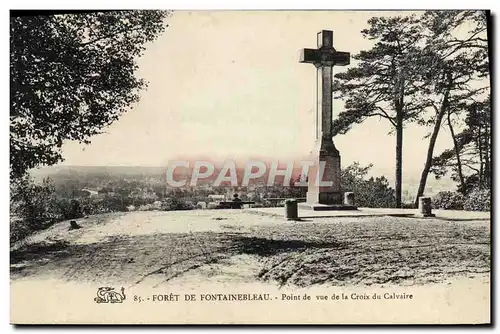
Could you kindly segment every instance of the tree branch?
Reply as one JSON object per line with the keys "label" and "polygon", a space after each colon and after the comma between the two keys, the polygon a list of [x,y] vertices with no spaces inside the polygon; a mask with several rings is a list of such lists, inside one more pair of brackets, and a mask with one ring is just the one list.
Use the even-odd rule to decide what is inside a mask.
{"label": "tree branch", "polygon": [[379,106],[376,106],[376,108],[382,112],[385,116],[382,116],[388,119],[393,125],[394,126],[396,126],[396,124],[392,118],[393,117],[390,117],[384,109]]}

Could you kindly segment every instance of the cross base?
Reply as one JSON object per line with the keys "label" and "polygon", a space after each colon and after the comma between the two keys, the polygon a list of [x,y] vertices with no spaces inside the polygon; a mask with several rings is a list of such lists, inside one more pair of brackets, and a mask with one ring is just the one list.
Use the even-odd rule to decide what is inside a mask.
{"label": "cross base", "polygon": [[306,202],[311,204],[334,205],[339,205],[343,204],[343,198],[342,193],[338,192],[322,192],[308,191],[306,195]]}
{"label": "cross base", "polygon": [[337,204],[329,204],[309,203],[299,203],[298,206],[302,209],[304,209],[316,211],[342,211],[353,210],[357,210],[357,207],[353,205]]}
{"label": "cross base", "polygon": [[[314,163],[310,171],[310,178],[308,184],[307,199],[307,203],[311,204],[334,205],[339,205],[343,204],[343,193],[341,192],[340,183],[341,159],[339,152],[335,147],[331,140],[320,140],[322,141],[317,141],[315,147],[311,153],[311,156]],[[324,186],[319,183],[319,177],[318,173],[321,168],[321,164],[324,164],[322,179],[322,181],[332,182],[330,186],[326,185]]]}

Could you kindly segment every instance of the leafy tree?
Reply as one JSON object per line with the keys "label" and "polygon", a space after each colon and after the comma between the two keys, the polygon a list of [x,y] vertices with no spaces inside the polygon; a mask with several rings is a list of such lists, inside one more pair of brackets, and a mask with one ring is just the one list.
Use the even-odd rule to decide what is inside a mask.
{"label": "leafy tree", "polygon": [[439,156],[433,158],[432,167],[431,172],[435,174],[438,178],[443,176],[451,170],[452,172],[452,179],[460,183],[458,189],[462,194],[467,194],[476,188],[491,188],[491,155],[492,151],[491,140],[491,108],[490,97],[484,101],[471,103],[466,110],[465,127],[461,132],[454,134],[454,148],[443,151]]}
{"label": "leafy tree", "polygon": [[336,97],[345,101],[345,110],[340,113],[333,126],[334,134],[342,134],[350,130],[353,124],[360,123],[371,117],[379,117],[388,121],[391,127],[391,133],[396,132],[396,177],[395,186],[397,207],[401,207],[402,185],[402,163],[403,135],[404,123],[413,121],[419,117],[419,113],[424,107],[419,97],[423,89],[420,83],[420,73],[421,67],[426,66],[419,44],[421,38],[418,24],[420,20],[415,16],[398,16],[394,17],[373,17],[368,22],[369,28],[362,31],[364,37],[374,41],[373,47],[369,50],[362,51],[353,57],[356,64],[345,72],[335,74],[334,89]]}
{"label": "leafy tree", "polygon": [[[436,111],[430,114],[430,118],[421,120],[421,124],[432,126],[425,164],[421,176],[415,201],[416,205],[419,198],[424,192],[428,175],[431,170],[433,162],[434,147],[445,116],[454,142],[454,151],[458,162],[457,169],[458,177],[463,186],[465,184],[460,157],[459,142],[454,130],[452,119],[452,115],[459,117],[462,112],[471,108],[488,89],[488,84],[484,85],[484,77],[487,73],[488,65],[486,37],[486,18],[483,12],[459,11],[429,11],[422,17],[422,33],[425,37],[425,43],[424,52],[431,61],[431,66],[422,71],[428,93],[427,102]],[[464,33],[459,30],[464,28],[469,28],[466,38],[458,38]]]}
{"label": "leafy tree", "polygon": [[90,137],[101,132],[139,99],[139,91],[147,86],[145,81],[135,77],[138,57],[142,55],[146,44],[154,39],[165,30],[165,18],[170,14],[165,11],[115,11],[78,14],[27,16],[12,17],[10,21],[10,66],[11,88],[10,127],[10,165],[11,177],[20,177],[29,169],[41,164],[52,165],[62,160],[60,148],[64,140],[76,140],[87,144]]}

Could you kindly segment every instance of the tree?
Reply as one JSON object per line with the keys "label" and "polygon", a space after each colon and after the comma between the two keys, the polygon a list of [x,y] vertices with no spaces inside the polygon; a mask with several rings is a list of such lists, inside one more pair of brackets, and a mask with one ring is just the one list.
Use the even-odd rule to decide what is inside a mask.
{"label": "tree", "polygon": [[418,25],[419,19],[414,16],[374,17],[368,21],[369,28],[362,31],[364,37],[375,41],[372,48],[353,56],[357,66],[349,68],[346,72],[335,74],[334,91],[336,97],[345,101],[345,110],[340,113],[333,126],[334,134],[343,134],[350,130],[351,126],[356,123],[360,123],[371,117],[379,117],[388,121],[391,127],[391,133],[396,132],[396,179],[395,183],[396,199],[396,206],[401,208],[402,192],[402,167],[403,135],[404,123],[413,121],[419,117],[419,112],[424,108],[419,97],[422,91],[419,72],[425,61],[422,56],[419,42],[421,38]]}
{"label": "tree", "polygon": [[[451,118],[452,114],[458,115],[475,102],[477,97],[484,93],[489,87],[481,83],[488,70],[487,47],[485,36],[486,30],[486,18],[481,11],[474,12],[468,11],[428,11],[422,18],[422,29],[426,44],[423,51],[431,61],[431,65],[422,74],[429,92],[428,102],[435,112],[428,120],[422,120],[421,124],[432,126],[425,164],[423,168],[414,205],[418,205],[418,198],[423,195],[428,175],[432,167],[435,144],[445,116],[447,115],[447,122],[454,141],[454,149],[458,163],[457,170],[460,181],[464,186],[465,182],[463,175],[457,140]],[[469,30],[466,38],[456,37],[462,35],[459,30],[467,25]]]}
{"label": "tree", "polygon": [[153,41],[165,28],[165,19],[170,13],[165,11],[112,11],[78,14],[27,16],[12,17],[10,21],[10,66],[11,88],[10,129],[10,167],[11,177],[16,178],[25,174],[29,169],[42,164],[50,165],[62,160],[60,149],[64,140],[74,140],[88,144],[91,136],[101,133],[103,129],[121,116],[139,97],[139,91],[147,86],[145,81],[135,77],[137,59],[144,52],[146,43]]}
{"label": "tree", "polygon": [[431,172],[435,174],[438,178],[443,176],[450,170],[453,172],[452,179],[459,182],[458,191],[464,194],[468,194],[475,188],[484,188],[489,189],[491,185],[491,106],[489,97],[484,101],[471,103],[467,108],[467,115],[465,119],[465,127],[461,132],[454,134],[454,148],[443,151],[439,156],[433,158],[432,167]]}

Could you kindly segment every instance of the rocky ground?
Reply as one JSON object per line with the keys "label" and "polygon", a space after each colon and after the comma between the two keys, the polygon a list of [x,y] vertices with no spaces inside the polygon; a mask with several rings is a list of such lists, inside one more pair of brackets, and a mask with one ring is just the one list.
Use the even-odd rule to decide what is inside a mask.
{"label": "rocky ground", "polygon": [[349,286],[417,285],[435,282],[443,282],[456,277],[490,277],[490,220],[466,221],[387,217],[317,218],[297,222],[286,222],[282,218],[262,215],[240,210],[196,210],[171,212],[140,212],[105,214],[78,220],[82,229],[68,230],[69,222],[59,223],[11,247],[11,280],[48,278],[68,281],[108,283],[126,283],[130,286],[159,286],[167,282],[202,282],[238,283],[267,282],[273,285],[307,287],[317,285]]}

